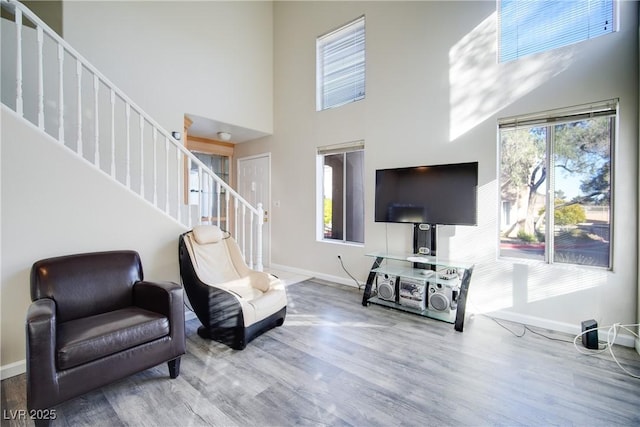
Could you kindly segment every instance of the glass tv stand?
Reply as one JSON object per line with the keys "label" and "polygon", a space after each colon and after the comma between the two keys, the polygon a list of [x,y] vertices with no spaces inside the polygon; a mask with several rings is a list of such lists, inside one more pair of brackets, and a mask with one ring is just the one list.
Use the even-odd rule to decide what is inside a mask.
{"label": "glass tv stand", "polygon": [[366,282],[362,303],[363,307],[373,304],[389,307],[454,324],[455,331],[463,332],[467,294],[474,265],[469,263],[443,259],[436,256],[426,256],[418,254],[394,254],[382,252],[373,252],[365,255],[375,258]]}

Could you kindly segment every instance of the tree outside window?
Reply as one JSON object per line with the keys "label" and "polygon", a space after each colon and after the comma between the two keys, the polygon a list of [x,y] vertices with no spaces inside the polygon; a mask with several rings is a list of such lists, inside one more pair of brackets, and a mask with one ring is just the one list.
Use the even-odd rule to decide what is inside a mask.
{"label": "tree outside window", "polygon": [[615,120],[609,112],[597,118],[581,115],[563,117],[547,118],[542,125],[516,126],[500,126],[500,181],[501,203],[500,256],[542,260],[551,263],[566,263],[611,268],[612,145]]}

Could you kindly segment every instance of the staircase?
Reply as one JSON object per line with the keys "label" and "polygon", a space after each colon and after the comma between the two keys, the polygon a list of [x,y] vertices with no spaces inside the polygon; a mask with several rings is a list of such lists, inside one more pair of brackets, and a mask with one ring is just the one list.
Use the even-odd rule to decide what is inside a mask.
{"label": "staircase", "polygon": [[[131,191],[162,212],[187,228],[203,223],[214,223],[220,227],[224,214],[231,234],[237,241],[249,266],[259,271],[263,270],[262,251],[262,238],[264,214],[261,204],[255,207],[250,204],[163,128],[23,4],[14,0],[0,0],[3,14],[2,25],[2,103],[74,153],[81,161],[86,161],[122,185],[125,191]],[[216,189],[210,193],[200,192],[199,205],[216,207],[209,218],[200,216],[200,206],[188,205],[188,172],[196,168],[201,186]]]}

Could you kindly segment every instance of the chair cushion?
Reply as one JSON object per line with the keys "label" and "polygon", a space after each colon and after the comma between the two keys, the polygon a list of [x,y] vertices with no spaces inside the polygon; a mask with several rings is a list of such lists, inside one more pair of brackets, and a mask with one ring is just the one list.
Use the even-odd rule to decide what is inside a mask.
{"label": "chair cushion", "polygon": [[237,270],[229,254],[227,243],[222,242],[218,244],[201,244],[197,241],[194,228],[194,232],[188,234],[185,238],[188,251],[193,263],[194,269],[199,279],[204,283],[210,285],[214,285],[238,279],[242,277]]}
{"label": "chair cushion", "polygon": [[212,225],[198,225],[193,228],[193,235],[195,239],[198,244],[205,244],[218,243],[224,237],[224,233],[218,226]]}
{"label": "chair cushion", "polygon": [[273,314],[287,305],[286,290],[275,288],[264,293],[258,298],[249,301],[249,303],[253,308],[254,323],[255,322],[259,321]]}
{"label": "chair cushion", "polygon": [[65,322],[58,325],[57,346],[57,361],[58,369],[64,370],[99,359],[132,347],[149,342],[169,334],[170,330],[168,319],[163,315],[135,307],[126,308],[89,317]]}

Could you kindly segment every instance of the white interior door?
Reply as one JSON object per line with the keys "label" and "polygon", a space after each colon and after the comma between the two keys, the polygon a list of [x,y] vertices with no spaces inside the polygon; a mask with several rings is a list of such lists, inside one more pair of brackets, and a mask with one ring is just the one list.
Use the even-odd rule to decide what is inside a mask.
{"label": "white interior door", "polygon": [[[270,265],[270,186],[270,153],[238,159],[237,176],[237,190],[242,197],[254,206],[261,202],[265,213],[265,222],[263,228],[263,249],[262,247],[263,258],[262,262],[265,267]],[[254,249],[254,259],[256,252]]]}

